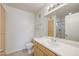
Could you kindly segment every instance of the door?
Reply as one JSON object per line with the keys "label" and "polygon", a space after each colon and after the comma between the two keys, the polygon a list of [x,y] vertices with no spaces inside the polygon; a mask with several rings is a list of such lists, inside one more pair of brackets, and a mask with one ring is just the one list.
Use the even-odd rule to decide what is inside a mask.
{"label": "door", "polygon": [[71,40],[79,41],[79,13],[74,13],[76,14],[69,15],[65,17],[65,38]]}
{"label": "door", "polygon": [[48,21],[48,36],[54,36],[54,20],[50,17]]}
{"label": "door", "polygon": [[0,5],[0,47],[1,49],[5,49],[5,11],[2,5]]}
{"label": "door", "polygon": [[0,6],[0,49],[1,47],[1,4]]}

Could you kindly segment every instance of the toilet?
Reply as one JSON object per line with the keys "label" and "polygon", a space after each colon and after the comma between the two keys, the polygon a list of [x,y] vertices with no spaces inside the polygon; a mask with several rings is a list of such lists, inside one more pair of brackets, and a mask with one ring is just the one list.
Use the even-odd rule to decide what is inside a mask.
{"label": "toilet", "polygon": [[33,43],[31,42],[27,43],[26,44],[26,48],[28,52],[28,54],[32,54],[32,49]]}

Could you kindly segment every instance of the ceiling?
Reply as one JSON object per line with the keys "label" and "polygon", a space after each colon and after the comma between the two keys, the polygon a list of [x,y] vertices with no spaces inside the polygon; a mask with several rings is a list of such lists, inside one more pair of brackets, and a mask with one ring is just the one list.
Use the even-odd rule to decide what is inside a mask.
{"label": "ceiling", "polygon": [[6,5],[16,8],[21,9],[25,11],[36,12],[37,12],[45,6],[46,6],[46,3],[6,3]]}

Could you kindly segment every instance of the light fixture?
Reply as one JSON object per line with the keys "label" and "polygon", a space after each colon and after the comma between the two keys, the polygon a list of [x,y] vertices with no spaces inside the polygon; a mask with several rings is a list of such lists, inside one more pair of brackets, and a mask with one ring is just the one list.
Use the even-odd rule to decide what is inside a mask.
{"label": "light fixture", "polygon": [[50,7],[51,8],[55,5],[53,4],[51,4]]}

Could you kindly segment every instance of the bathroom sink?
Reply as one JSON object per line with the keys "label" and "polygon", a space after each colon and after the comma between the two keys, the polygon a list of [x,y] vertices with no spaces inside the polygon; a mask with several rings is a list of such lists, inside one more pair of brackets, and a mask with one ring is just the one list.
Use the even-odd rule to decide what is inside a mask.
{"label": "bathroom sink", "polygon": [[58,38],[50,37],[43,37],[45,38],[39,40],[42,42],[43,40],[43,44],[49,46],[47,47],[51,47],[54,48],[59,46],[57,39]]}
{"label": "bathroom sink", "polygon": [[51,47],[55,47],[54,48],[59,46],[58,42],[56,41],[58,40],[56,40],[51,39],[47,41],[47,44],[51,46]]}

